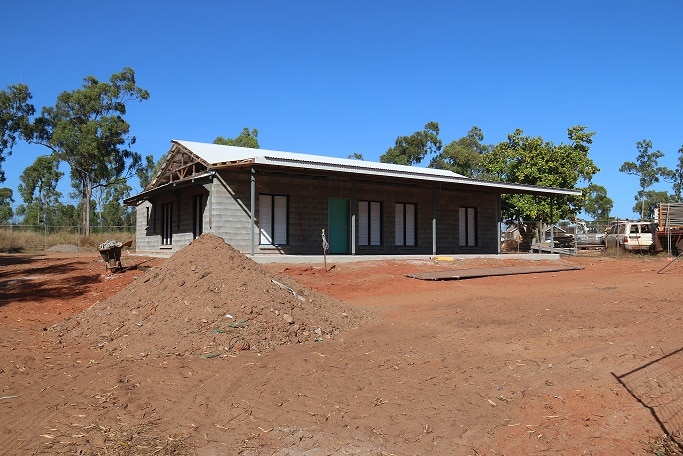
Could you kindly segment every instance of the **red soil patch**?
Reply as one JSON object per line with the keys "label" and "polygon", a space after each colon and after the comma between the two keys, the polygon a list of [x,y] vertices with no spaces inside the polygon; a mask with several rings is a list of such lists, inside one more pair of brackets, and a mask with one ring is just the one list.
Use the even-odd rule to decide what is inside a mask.
{"label": "red soil patch", "polygon": [[[133,267],[117,274],[108,273],[98,253],[22,255],[0,255],[0,446],[6,454],[237,454],[246,455],[327,454],[383,455],[390,454],[478,455],[577,454],[654,454],[651,441],[665,432],[680,432],[683,384],[681,315],[683,261],[658,274],[670,260],[659,256],[601,255],[560,260],[584,270],[451,281],[420,281],[404,274],[453,268],[534,265],[538,262],[507,260],[473,260],[439,263],[428,261],[389,261],[334,264],[327,273],[321,265],[258,265],[205,238],[168,260],[123,256],[124,266],[152,267],[145,272]],[[233,336],[248,343],[250,350],[243,350],[230,342]],[[303,301],[271,280],[291,288]]]}

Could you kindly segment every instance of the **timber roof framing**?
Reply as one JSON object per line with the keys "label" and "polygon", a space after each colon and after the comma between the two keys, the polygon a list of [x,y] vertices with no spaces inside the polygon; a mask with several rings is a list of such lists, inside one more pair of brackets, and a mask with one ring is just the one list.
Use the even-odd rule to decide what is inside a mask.
{"label": "timber roof framing", "polygon": [[183,181],[189,178],[205,173],[211,165],[181,144],[174,143],[171,149],[167,154],[164,162],[147,188],[148,189],[159,187],[166,184]]}

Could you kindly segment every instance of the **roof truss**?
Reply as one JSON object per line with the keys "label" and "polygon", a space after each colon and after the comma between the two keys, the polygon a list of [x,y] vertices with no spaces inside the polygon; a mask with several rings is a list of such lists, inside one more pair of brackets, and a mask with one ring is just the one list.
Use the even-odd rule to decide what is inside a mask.
{"label": "roof truss", "polygon": [[200,174],[204,173],[209,169],[210,165],[202,159],[183,146],[179,144],[174,143],[171,149],[167,154],[163,163],[159,170],[147,188],[152,189],[166,184],[190,179]]}

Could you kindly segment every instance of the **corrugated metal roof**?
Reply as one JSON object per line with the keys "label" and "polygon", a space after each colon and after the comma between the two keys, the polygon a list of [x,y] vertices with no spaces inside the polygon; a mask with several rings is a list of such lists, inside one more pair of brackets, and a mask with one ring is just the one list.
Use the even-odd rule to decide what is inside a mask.
{"label": "corrugated metal roof", "polygon": [[403,173],[466,178],[465,176],[446,170],[399,165],[368,161],[355,159],[341,158],[309,154],[221,145],[179,140],[173,140],[182,145],[204,160],[214,165],[227,162],[235,162],[252,160],[256,163],[270,164],[285,163],[289,166],[296,166],[317,169],[335,169],[340,170],[344,168],[362,169],[368,171]]}
{"label": "corrugated metal roof", "polygon": [[430,181],[455,183],[476,188],[485,188],[498,191],[502,193],[528,193],[540,195],[560,194],[565,195],[580,195],[581,191],[570,189],[563,189],[474,179],[446,170],[384,163],[353,159],[338,158],[318,155],[239,147],[180,140],[173,140],[173,142],[183,146],[203,160],[212,165],[217,166],[228,163],[247,162],[277,166],[301,168],[405,178]]}

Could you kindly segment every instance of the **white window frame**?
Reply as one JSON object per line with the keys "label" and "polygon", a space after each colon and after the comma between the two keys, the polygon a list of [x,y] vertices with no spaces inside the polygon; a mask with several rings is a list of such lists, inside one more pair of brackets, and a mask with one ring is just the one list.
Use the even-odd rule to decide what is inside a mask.
{"label": "white window frame", "polygon": [[477,207],[459,207],[459,247],[477,247]]}
{"label": "white window frame", "polygon": [[173,202],[169,202],[161,204],[162,210],[161,237],[161,245],[172,245],[173,229],[172,227],[173,223]]}
{"label": "white window frame", "polygon": [[260,245],[273,246],[284,245],[288,245],[288,196],[284,195],[264,194],[259,194],[259,241]]}
{"label": "white window frame", "polygon": [[203,234],[203,202],[204,200],[203,195],[199,194],[193,196],[193,239],[195,239]]}
{"label": "white window frame", "polygon": [[416,217],[417,211],[416,204],[412,203],[395,203],[395,246],[416,246]]}
{"label": "white window frame", "polygon": [[359,246],[382,246],[382,203],[378,201],[371,201],[362,200],[358,202]]}

